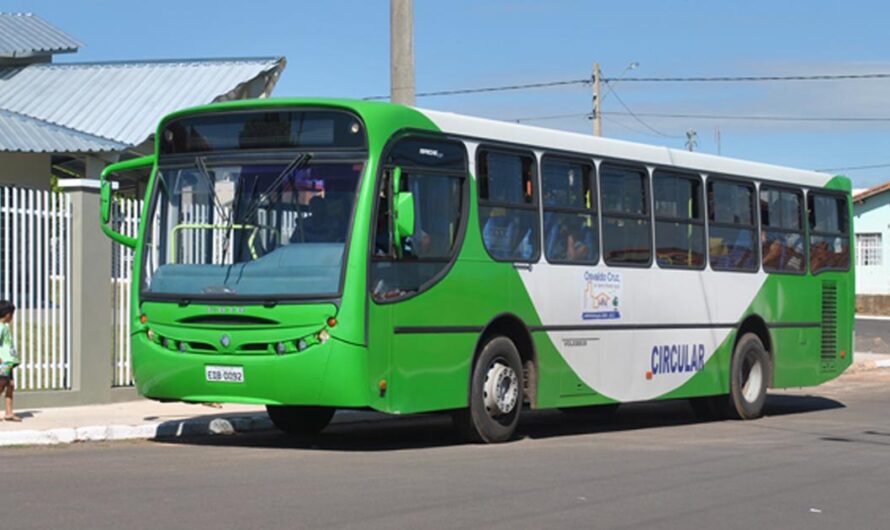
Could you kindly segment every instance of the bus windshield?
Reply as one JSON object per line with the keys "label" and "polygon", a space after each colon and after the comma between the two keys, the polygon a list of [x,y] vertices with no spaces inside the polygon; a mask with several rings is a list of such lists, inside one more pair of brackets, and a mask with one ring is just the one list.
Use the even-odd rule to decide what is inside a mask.
{"label": "bus windshield", "polygon": [[304,153],[291,160],[210,163],[199,157],[190,165],[165,167],[162,163],[158,171],[143,253],[143,293],[188,298],[247,298],[278,299],[335,296],[338,292],[350,221],[363,162],[312,159]]}

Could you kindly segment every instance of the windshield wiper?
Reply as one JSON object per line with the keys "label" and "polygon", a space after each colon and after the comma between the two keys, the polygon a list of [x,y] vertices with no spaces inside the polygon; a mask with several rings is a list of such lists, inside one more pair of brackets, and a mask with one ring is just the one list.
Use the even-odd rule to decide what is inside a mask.
{"label": "windshield wiper", "polygon": [[[242,216],[243,224],[247,224],[251,217],[270,194],[274,192],[285,180],[288,174],[307,165],[312,157],[312,153],[301,153],[290,162],[262,194],[259,195],[253,202],[248,205],[247,212]],[[235,217],[237,210],[233,208],[233,212],[229,219],[225,232],[223,247],[223,255],[225,257],[235,222]],[[236,202],[241,194],[236,192]],[[237,256],[232,256],[234,261]]]}
{"label": "windshield wiper", "polygon": [[210,193],[213,199],[214,205],[221,219],[230,220],[234,213],[230,213],[227,217],[225,210],[216,192],[215,183],[209,174],[204,157],[196,157],[195,164],[199,174],[203,177]]}

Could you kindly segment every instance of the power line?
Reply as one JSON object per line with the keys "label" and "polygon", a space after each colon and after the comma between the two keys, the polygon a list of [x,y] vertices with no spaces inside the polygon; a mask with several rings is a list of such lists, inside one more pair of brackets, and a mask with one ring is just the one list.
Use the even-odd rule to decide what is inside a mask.
{"label": "power line", "polygon": [[815,171],[827,172],[846,171],[863,170],[890,167],[890,163],[884,163],[880,164],[867,165],[853,166],[844,167],[828,168],[818,169]]}
{"label": "power line", "polygon": [[[890,117],[838,117],[781,116],[729,115],[701,114],[665,113],[649,113],[641,112],[636,114],[637,116],[679,119],[737,120],[758,121],[789,121],[812,122],[890,122]],[[615,112],[606,112],[603,114],[624,115],[627,113]]]}
{"label": "power line", "polygon": [[[438,91],[417,93],[415,97],[424,97],[447,96],[468,94],[519,90],[543,88],[572,85],[589,84],[593,81],[589,79],[577,79],[575,80],[570,80],[546,82],[523,84],[498,86]],[[372,96],[363,98],[365,100],[378,100],[389,99],[389,96]]]}
{"label": "power line", "polygon": [[[778,81],[815,81],[838,80],[877,79],[883,79],[890,78],[890,73],[868,73],[866,74],[827,74],[805,75],[773,76],[726,76],[704,77],[624,77],[621,82],[755,82]],[[606,81],[610,81],[614,79],[603,79]]]}
{"label": "power line", "polygon": [[[677,77],[622,77],[602,78],[603,82],[607,83],[619,81],[647,83],[674,82],[678,83],[689,82],[760,82],[805,81],[855,80],[878,79],[890,79],[890,73],[867,73],[863,74],[830,74],[771,76],[749,76]],[[593,82],[590,78],[533,83],[495,86],[425,92],[416,94],[417,97],[433,97],[521,90],[576,85],[589,85]],[[369,100],[388,100],[390,96],[370,96],[362,99]]]}
{"label": "power line", "polygon": [[[638,122],[645,127],[656,134],[668,138],[679,139],[683,137],[668,135],[658,130],[651,126],[634,113],[623,100],[614,88],[612,88],[611,92],[616,99],[627,112],[632,117]],[[608,87],[610,83],[606,81]]]}

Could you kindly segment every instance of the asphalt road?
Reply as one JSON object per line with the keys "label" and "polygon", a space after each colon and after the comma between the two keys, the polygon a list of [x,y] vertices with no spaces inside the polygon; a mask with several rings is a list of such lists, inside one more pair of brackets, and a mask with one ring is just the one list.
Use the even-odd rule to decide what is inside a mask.
{"label": "asphalt road", "polygon": [[525,414],[519,440],[496,447],[459,444],[445,418],[432,416],[336,424],[314,445],[299,444],[273,432],[169,442],[127,442],[0,450],[0,527],[7,529],[192,529],[337,527],[352,528],[730,528],[888,528],[890,518],[890,371],[853,374],[819,388],[771,395],[766,418],[751,422],[696,422],[684,402],[623,406],[614,421],[601,425],[552,411]]}
{"label": "asphalt road", "polygon": [[881,319],[857,318],[855,322],[856,340],[855,351],[860,352],[883,353],[890,353],[890,320]]}

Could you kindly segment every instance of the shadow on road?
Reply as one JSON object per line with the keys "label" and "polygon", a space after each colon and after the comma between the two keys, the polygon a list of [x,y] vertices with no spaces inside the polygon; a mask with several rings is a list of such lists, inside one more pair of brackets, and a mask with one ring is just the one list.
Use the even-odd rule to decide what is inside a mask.
{"label": "shadow on road", "polygon": [[[293,438],[274,430],[223,436],[184,437],[154,440],[156,443],[167,444],[337,451],[390,451],[451,446],[465,443],[455,432],[449,414],[423,414],[399,417],[381,415],[375,418],[336,421],[317,437],[310,439]],[[606,420],[565,413],[558,410],[524,411],[515,439],[541,439],[554,437],[630,431],[663,427],[675,427],[709,422],[695,416],[686,400],[623,404],[613,417]],[[842,402],[820,396],[770,395],[765,406],[765,416],[795,415],[846,407]]]}

